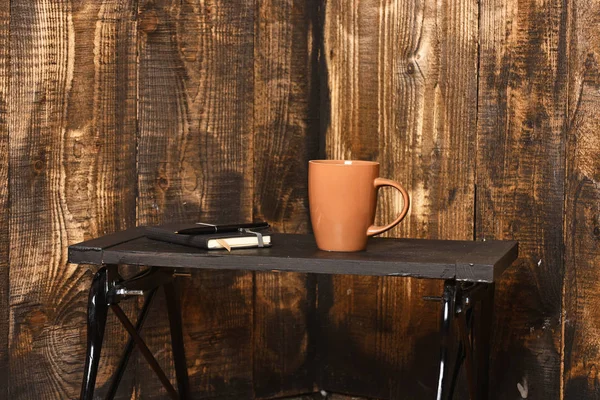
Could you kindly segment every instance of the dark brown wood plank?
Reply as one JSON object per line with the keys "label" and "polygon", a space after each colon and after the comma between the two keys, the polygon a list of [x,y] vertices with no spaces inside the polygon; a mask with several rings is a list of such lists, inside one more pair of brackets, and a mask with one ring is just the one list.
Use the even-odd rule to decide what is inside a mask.
{"label": "dark brown wood plank", "polygon": [[[9,149],[10,227],[10,355],[10,397],[16,399],[45,398],[76,398],[79,394],[85,347],[85,311],[91,274],[89,270],[67,264],[67,245],[133,225],[135,216],[135,103],[135,37],[133,28],[134,10],[130,1],[83,2],[11,1],[10,39],[11,57],[11,89],[9,103],[9,126],[11,137]],[[107,327],[109,340],[106,344],[98,384],[102,387],[114,369],[115,358],[125,337],[113,322]],[[130,398],[132,381],[127,377],[124,383],[125,397]]]}
{"label": "dark brown wood plank", "polygon": [[[254,65],[254,220],[267,220],[277,232],[308,233],[309,227],[307,185],[307,172],[308,160],[318,158],[319,133],[318,126],[318,41],[315,36],[318,2],[313,0],[270,0],[256,2]],[[266,273],[256,272],[255,277],[254,333],[254,389],[256,397],[268,398],[307,392],[313,390],[314,329],[313,325],[316,277],[309,275],[286,273]]]}
{"label": "dark brown wood plank", "polygon": [[[135,201],[136,163],[135,159],[136,139],[136,93],[137,87],[136,64],[136,15],[135,1],[108,0],[91,5],[84,3],[72,5],[73,34],[75,48],[73,80],[66,112],[67,133],[65,147],[73,151],[66,151],[65,197],[69,207],[79,211],[73,217],[86,239],[123,230],[135,226],[136,205]],[[128,336],[115,317],[111,315],[108,322],[97,385],[96,395],[103,397],[117,365]],[[131,367],[124,375],[116,399],[130,399],[133,395],[134,371]],[[81,371],[85,359],[82,353],[83,346],[77,354],[81,366],[72,385],[75,392],[79,390]],[[135,315],[138,309],[135,302],[125,302],[121,307],[130,315]],[[88,280],[81,300],[87,301]],[[86,332],[81,324],[78,331]],[[80,240],[81,235],[69,240]],[[133,365],[137,355],[132,356]],[[84,308],[78,312],[86,313]]]}
{"label": "dark brown wood plank", "polygon": [[300,396],[296,396],[281,398],[277,399],[284,400],[376,400],[374,399],[370,399],[363,397],[359,397],[346,395],[342,394],[321,392],[311,394],[307,394]]}
{"label": "dark brown wood plank", "polygon": [[[474,194],[474,148],[476,128],[476,110],[473,104],[477,89],[477,37],[478,5],[475,0],[464,1],[426,2],[327,1],[324,16],[324,54],[326,69],[321,75],[327,78],[328,93],[322,95],[330,119],[322,122],[326,129],[326,154],[328,158],[379,160],[382,165],[381,174],[402,183],[411,195],[412,203],[408,218],[388,235],[428,238],[469,239],[473,238]],[[370,278],[341,278],[319,280],[319,317],[326,322],[323,361],[324,371],[322,385],[326,389],[387,398],[425,398],[434,396],[437,352],[438,309],[436,304],[424,303],[420,296],[442,293],[439,285],[419,281]],[[401,205],[396,193],[383,191],[380,198],[377,223],[388,221],[398,212]]]}
{"label": "dark brown wood plank", "polygon": [[567,2],[559,1],[546,2],[493,0],[481,3],[480,34],[481,47],[478,112],[477,191],[477,239],[514,239],[520,242],[520,258],[496,288],[496,316],[493,328],[491,390],[494,399],[522,397],[540,399],[555,398],[560,394],[561,370],[561,305],[563,273],[564,150],[567,85],[566,66]]}
{"label": "dark brown wood plank", "polygon": [[467,253],[456,262],[456,279],[459,281],[484,282],[496,282],[501,280],[504,273],[518,257],[518,244],[511,241],[486,241],[485,245],[480,245],[474,246],[474,250]]}
{"label": "dark brown wood plank", "polygon": [[563,334],[563,349],[564,369],[562,395],[564,399],[591,399],[600,397],[600,389],[596,372],[600,356],[599,330],[600,314],[598,307],[598,286],[600,259],[600,33],[598,29],[600,6],[596,1],[569,1],[570,28],[568,61],[569,65],[569,99],[567,140],[566,199],[565,205],[566,219],[564,236],[565,244],[565,276],[563,288],[564,303]]}
{"label": "dark brown wood plank", "polygon": [[[138,223],[151,225],[166,222],[190,222],[197,221],[226,223],[248,221],[252,218],[252,151],[254,2],[248,0],[199,2],[194,0],[178,2],[139,1],[139,135],[138,160],[139,178]],[[235,272],[194,272],[192,278],[183,283],[184,338],[193,397],[228,398],[247,398],[252,396],[252,274]],[[167,367],[169,376],[174,379],[168,336],[167,320],[160,298],[143,334],[151,348],[158,352],[158,361]],[[146,366],[139,365],[140,384],[138,388],[141,398],[163,398],[165,393]]]}
{"label": "dark brown wood plank", "polygon": [[315,340],[314,330],[316,278],[312,275],[292,273],[255,272],[254,335],[254,389],[256,398],[269,398],[306,392],[312,390],[315,378],[314,374]]}
{"label": "dark brown wood plank", "polygon": [[5,1],[0,4],[0,398],[8,398],[9,376],[9,355],[8,346],[9,324],[9,263],[8,206],[8,174],[9,152],[8,110],[10,66],[9,61],[9,35],[10,13],[10,3]]}
{"label": "dark brown wood plank", "polygon": [[[517,257],[517,243],[512,241],[465,241],[377,238],[371,239],[366,251],[356,252],[332,252],[322,251],[317,248],[312,235],[284,234],[272,234],[274,246],[265,248],[236,249],[231,252],[216,250],[211,250],[154,240],[144,237],[136,238],[107,248],[101,252],[97,252],[96,263],[125,264],[204,269],[211,268],[253,270],[259,271],[274,270],[323,274],[342,274],[384,276],[417,277],[439,279],[449,279],[456,278],[457,267],[470,269],[465,276],[458,276],[459,280],[469,280],[477,282],[493,282],[493,278],[506,269]],[[90,262],[88,247],[77,245],[70,246],[70,261],[78,262],[78,252],[83,255],[85,262]]]}
{"label": "dark brown wood plank", "polygon": [[374,399],[370,399],[363,397],[350,396],[348,395],[333,393],[327,393],[323,392],[323,393],[318,392],[313,394],[308,394],[301,396],[295,397],[297,396],[281,398],[278,399],[285,400],[376,400]]}
{"label": "dark brown wood plank", "polygon": [[[137,238],[145,236],[145,227],[134,227],[125,230],[94,238],[70,246],[69,249],[76,249],[80,251],[85,251],[100,252],[104,249],[113,247],[119,244],[127,242]],[[78,263],[86,263],[83,261],[78,261]]]}
{"label": "dark brown wood plank", "polygon": [[323,398],[320,393],[314,393],[312,394],[307,394],[299,396],[283,397],[280,399],[291,400],[322,400]]}
{"label": "dark brown wood plank", "polygon": [[369,399],[362,397],[351,396],[340,394],[334,393],[318,392],[316,393],[303,395],[301,396],[294,396],[290,397],[280,398],[278,399],[285,400],[376,400],[374,399]]}
{"label": "dark brown wood plank", "polygon": [[317,16],[314,9],[319,5],[315,0],[270,0],[257,2],[254,79],[255,84],[254,105],[254,219],[269,221],[278,231],[290,233],[306,233],[309,227],[307,187],[308,160],[318,157],[319,134],[318,127],[318,101],[317,52],[313,29]]}

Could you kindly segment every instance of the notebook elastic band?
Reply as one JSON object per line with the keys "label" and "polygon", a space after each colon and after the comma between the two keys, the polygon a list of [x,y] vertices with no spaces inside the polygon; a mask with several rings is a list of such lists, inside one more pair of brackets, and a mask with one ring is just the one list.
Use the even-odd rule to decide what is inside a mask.
{"label": "notebook elastic band", "polygon": [[263,236],[261,233],[249,230],[250,229],[246,229],[240,228],[240,232],[253,234],[257,236],[258,243],[258,247],[261,248],[265,247],[264,245]]}

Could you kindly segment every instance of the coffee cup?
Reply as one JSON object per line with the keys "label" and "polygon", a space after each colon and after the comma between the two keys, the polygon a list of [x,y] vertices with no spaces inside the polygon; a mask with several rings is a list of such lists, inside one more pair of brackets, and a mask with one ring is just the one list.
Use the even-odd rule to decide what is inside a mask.
{"label": "coffee cup", "polygon": [[[409,207],[409,196],[405,189],[397,182],[379,177],[380,163],[371,161],[345,160],[310,160],[308,175],[309,208],[312,226],[318,249],[329,251],[349,252],[360,251],[366,249],[368,237],[382,233],[396,226],[407,214]],[[378,189],[384,186],[390,186],[398,190],[403,198],[403,208],[394,221],[387,225],[381,226],[374,225]]]}

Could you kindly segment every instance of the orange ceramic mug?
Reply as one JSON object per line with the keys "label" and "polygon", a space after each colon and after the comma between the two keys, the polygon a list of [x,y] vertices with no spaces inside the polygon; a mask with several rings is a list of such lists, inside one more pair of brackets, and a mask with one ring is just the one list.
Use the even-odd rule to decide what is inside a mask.
{"label": "orange ceramic mug", "polygon": [[[409,196],[405,189],[397,182],[379,177],[379,163],[370,161],[318,160],[311,160],[309,164],[309,202],[311,221],[317,245],[320,249],[330,251],[343,251],[347,252],[365,250],[368,237],[385,232],[395,226],[406,216],[409,206]],[[391,186],[397,189],[403,197],[403,209],[394,221],[384,226],[374,226],[378,189],[383,186]]]}

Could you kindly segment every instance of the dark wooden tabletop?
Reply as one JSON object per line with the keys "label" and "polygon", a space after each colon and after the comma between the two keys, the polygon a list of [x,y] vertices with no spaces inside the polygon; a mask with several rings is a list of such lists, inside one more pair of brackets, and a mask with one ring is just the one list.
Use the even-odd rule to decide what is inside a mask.
{"label": "dark wooden tabletop", "polygon": [[237,249],[229,253],[224,250],[208,251],[196,248],[152,240],[144,237],[144,227],[139,227],[69,246],[69,262],[81,264],[125,264],[179,268],[228,269],[266,271],[288,271],[308,273],[368,275],[379,276],[398,276],[440,279],[456,279],[461,281],[490,282],[497,280],[504,271],[518,257],[518,243],[513,241],[466,241],[371,238],[366,251],[351,253],[328,252],[317,249],[313,235],[273,234],[273,247],[261,249]]}

